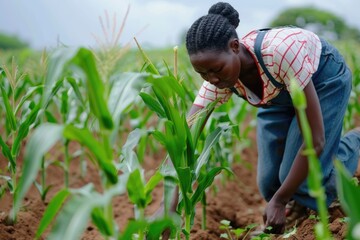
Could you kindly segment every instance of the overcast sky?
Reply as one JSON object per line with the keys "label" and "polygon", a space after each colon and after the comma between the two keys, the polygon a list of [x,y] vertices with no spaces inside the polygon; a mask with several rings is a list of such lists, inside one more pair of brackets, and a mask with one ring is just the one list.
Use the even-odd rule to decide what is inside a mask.
{"label": "overcast sky", "polygon": [[[206,14],[210,6],[218,1],[192,0],[0,0],[0,31],[9,34],[15,34],[35,48],[54,47],[59,42],[69,46],[82,46],[91,47],[97,45],[94,35],[105,40],[99,18],[101,16],[108,33],[113,25],[115,15],[118,30],[130,5],[130,10],[124,30],[120,38],[120,44],[125,44],[129,42],[134,45],[133,37],[135,36],[142,45],[155,47],[174,46],[179,44],[181,34],[199,17]],[[238,11],[241,21],[237,31],[240,36],[253,29],[265,27],[279,12],[289,7],[302,6],[313,6],[330,11],[341,17],[350,25],[360,28],[360,0],[247,0],[228,0]],[[107,25],[105,12],[107,12],[111,23]]]}

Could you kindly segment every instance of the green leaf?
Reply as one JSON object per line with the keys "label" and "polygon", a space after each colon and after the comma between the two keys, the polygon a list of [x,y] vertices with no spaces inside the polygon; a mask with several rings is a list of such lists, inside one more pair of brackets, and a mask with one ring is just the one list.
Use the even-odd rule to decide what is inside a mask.
{"label": "green leaf", "polygon": [[158,76],[159,72],[148,57],[145,52],[141,47],[139,43],[138,43],[135,38],[135,41],[141,54],[146,66],[146,71],[153,74],[157,74]]}
{"label": "green leaf", "polygon": [[102,234],[106,236],[111,236],[114,234],[112,229],[111,227],[111,223],[110,219],[107,219],[105,215],[104,210],[101,208],[97,207],[92,210],[91,215],[92,221]]}
{"label": "green leaf", "polygon": [[298,229],[294,226],[291,230],[292,231],[290,231],[285,234],[283,234],[282,238],[286,239],[291,237],[292,236],[296,234],[297,230]]}
{"label": "green leaf", "polygon": [[69,83],[73,89],[76,96],[80,101],[83,106],[85,106],[85,100],[84,100],[80,91],[78,83],[77,83],[75,78],[71,77],[67,77],[66,79]]}
{"label": "green leaf", "polygon": [[177,167],[176,170],[178,175],[180,188],[181,190],[186,214],[191,214],[195,205],[192,205],[190,200],[187,194],[192,191],[191,184],[192,186],[192,177],[191,172],[189,167]]}
{"label": "green leaf", "polygon": [[49,111],[45,110],[45,114],[47,122],[54,123],[58,123],[58,119],[54,116],[54,114]]}
{"label": "green leaf", "polygon": [[111,129],[114,127],[113,120],[105,100],[105,94],[104,85],[97,70],[95,59],[93,53],[89,50],[85,48],[80,48],[76,56],[73,60],[78,66],[80,66],[85,73],[87,78],[86,84],[87,86],[87,91],[89,99],[90,104],[90,108],[92,112],[98,119],[101,126],[106,129]]}
{"label": "green leaf", "polygon": [[135,204],[140,208],[143,209],[146,207],[146,202],[145,189],[143,181],[139,169],[136,169],[135,171],[131,173],[128,179],[127,186],[128,193],[130,201]]}
{"label": "green leaf", "polygon": [[155,98],[148,94],[144,92],[142,92],[139,94],[142,99],[143,99],[144,103],[148,106],[150,110],[154,111],[160,118],[166,118],[165,112],[164,111],[159,103]]}
{"label": "green leaf", "polygon": [[[50,91],[49,96],[47,99],[43,99],[42,106],[43,109],[47,109],[47,108],[54,97],[61,88],[63,86],[64,78],[62,78],[55,82],[54,86],[51,86],[52,87]],[[45,91],[47,90],[46,88],[50,88],[50,86],[47,86],[45,84]],[[45,95],[44,93],[43,97]]]}
{"label": "green leaf", "polygon": [[[106,207],[111,204],[114,197],[124,193],[126,188],[124,183],[126,182],[128,175],[126,174],[122,174],[119,182],[106,190],[102,195],[94,191],[94,189],[91,185],[87,185],[79,189],[71,190],[72,196],[73,196],[66,204],[59,214],[53,227],[48,239],[55,240],[76,240],[80,239],[83,232],[88,223],[91,214],[94,208],[102,208]],[[113,228],[110,224],[106,227]],[[102,222],[102,224],[106,224],[106,222]]]}
{"label": "green leaf", "polygon": [[230,224],[231,222],[227,220],[221,220],[220,223],[221,224],[225,226],[230,226]]}
{"label": "green leaf", "polygon": [[154,189],[160,182],[163,178],[163,177],[160,172],[157,171],[148,181],[145,186],[146,204],[148,204],[150,203],[152,198],[151,194]]}
{"label": "green leaf", "polygon": [[94,195],[91,199],[89,196],[75,196],[67,202],[64,208],[60,213],[57,218],[55,223],[47,239],[56,240],[65,240],[63,239],[72,240],[76,240],[80,239],[81,235],[88,223],[92,209],[96,206],[95,201],[98,201]]}
{"label": "green leaf", "polygon": [[97,141],[89,130],[85,128],[83,129],[79,129],[72,125],[67,125],[64,129],[64,137],[70,140],[74,140],[87,147],[90,152],[94,155],[97,162],[109,181],[114,184],[118,181],[117,172],[116,168],[112,160],[107,157],[106,151],[103,146]]}
{"label": "green leaf", "polygon": [[344,210],[346,214],[350,218],[350,222],[348,228],[347,239],[356,239],[352,235],[353,230],[354,232],[354,227],[360,223],[360,211],[356,211],[358,208],[360,200],[360,187],[356,186],[355,185],[352,180],[352,177],[339,160],[335,160],[335,166],[338,173],[337,176],[337,185],[338,195],[341,205]]}
{"label": "green leaf", "polygon": [[52,98],[60,87],[64,79],[62,76],[68,63],[73,57],[75,54],[76,49],[64,48],[57,48],[51,55],[49,58],[46,75],[45,80],[44,89],[44,93],[42,97],[42,103],[43,103],[42,107],[47,106],[52,99]]}
{"label": "green leaf", "polygon": [[67,115],[69,111],[69,107],[68,100],[69,99],[68,92],[66,91],[62,91],[61,96],[61,101],[60,112],[62,116],[66,116]]}
{"label": "green leaf", "polygon": [[230,239],[229,238],[227,233],[222,233],[221,235],[220,233],[220,238]]}
{"label": "green leaf", "polygon": [[133,236],[134,234],[139,232],[140,231],[145,231],[147,225],[146,221],[138,220],[140,221],[130,220],[128,224],[122,234],[118,239],[121,240],[129,240],[133,239]]}
{"label": "green leaf", "polygon": [[235,229],[231,230],[231,232],[233,232],[237,238],[239,238],[241,234],[242,234],[247,231],[247,230],[241,228]]}
{"label": "green leaf", "polygon": [[18,156],[19,153],[22,140],[28,135],[30,127],[35,121],[38,115],[40,108],[40,104],[39,104],[35,106],[27,116],[26,118],[20,125],[12,147],[11,152],[13,156]]}
{"label": "green leaf", "polygon": [[14,113],[14,112],[10,104],[9,99],[9,98],[3,85],[1,84],[0,83],[1,96],[2,94],[3,102],[5,107],[6,115],[6,120],[13,131],[16,131],[17,129],[16,119]]}
{"label": "green leaf", "polygon": [[31,98],[35,92],[37,92],[41,90],[45,86],[41,85],[37,85],[39,86],[31,87],[29,88],[24,96],[23,95],[19,102],[17,106],[16,107],[15,111],[15,115],[17,114],[23,105],[27,100],[31,99]]}
{"label": "green leaf", "polygon": [[39,226],[36,233],[36,239],[40,239],[39,238],[50,224],[59,211],[65,201],[69,195],[70,191],[66,189],[62,189],[57,193],[56,194],[49,203],[48,207],[47,207],[39,224]]}
{"label": "green leaf", "polygon": [[12,156],[11,151],[9,147],[7,145],[3,140],[1,136],[0,137],[0,147],[2,148],[2,152],[5,157],[9,160],[12,170],[15,170],[16,168],[16,163],[13,157]]}
{"label": "green leaf", "polygon": [[207,162],[209,158],[210,153],[216,143],[218,143],[221,133],[225,130],[222,128],[218,127],[206,137],[205,144],[200,156],[198,158],[195,173],[198,177],[201,167]]}
{"label": "green leaf", "polygon": [[36,129],[33,134],[30,138],[25,150],[24,159],[24,163],[22,173],[17,189],[15,190],[14,201],[14,205],[12,210],[12,214],[14,219],[19,209],[23,198],[36,177],[39,169],[41,165],[41,161],[44,154],[48,152],[54,144],[62,138],[63,130],[63,126],[59,125],[51,124],[43,124]]}
{"label": "green leaf", "polygon": [[195,122],[192,124],[191,131],[193,138],[194,145],[196,146],[201,133],[207,120],[215,108],[216,104],[218,103],[219,99],[211,103],[204,109],[199,112],[196,116]]}
{"label": "green leaf", "polygon": [[202,195],[206,189],[207,188],[213,183],[215,176],[219,174],[222,170],[225,170],[229,172],[230,173],[232,173],[231,169],[230,169],[226,167],[215,167],[208,172],[198,185],[195,192],[192,197],[191,200],[193,207],[199,201],[200,201]]}
{"label": "green leaf", "polygon": [[140,168],[141,166],[138,159],[137,155],[134,151],[134,148],[138,147],[139,142],[142,136],[146,135],[147,131],[139,129],[136,129],[129,133],[129,134],[126,141],[121,150],[121,153],[123,158],[120,164],[119,168],[124,172],[132,172],[136,169]]}
{"label": "green leaf", "polygon": [[146,74],[128,72],[130,73],[122,73],[114,75],[110,78],[113,83],[110,93],[108,103],[109,108],[115,123],[118,123],[120,120],[122,115],[127,108],[134,103],[140,92],[146,82],[145,80],[147,76]]}
{"label": "green leaf", "polygon": [[160,237],[164,230],[169,229],[170,231],[170,237],[174,237],[175,232],[176,234],[176,229],[179,228],[177,225],[180,225],[180,219],[170,218],[165,218],[163,219],[157,220],[150,223],[148,228],[147,237],[146,239],[151,240],[156,240],[160,239]]}

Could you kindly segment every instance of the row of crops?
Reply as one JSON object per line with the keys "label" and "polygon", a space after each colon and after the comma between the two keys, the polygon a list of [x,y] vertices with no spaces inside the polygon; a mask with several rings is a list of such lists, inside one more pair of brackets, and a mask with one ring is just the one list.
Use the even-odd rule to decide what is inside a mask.
{"label": "row of crops", "polygon": [[[3,155],[8,162],[7,167],[1,170],[1,196],[9,192],[13,200],[12,208],[8,215],[8,222],[15,223],[23,201],[30,187],[34,184],[39,192],[39,198],[45,201],[50,186],[46,181],[46,169],[52,164],[59,165],[64,174],[63,186],[50,201],[37,230],[36,237],[41,237],[47,230],[49,239],[80,239],[90,219],[105,239],[145,239],[158,239],[164,229],[171,229],[173,237],[189,239],[197,203],[206,204],[205,192],[213,183],[216,176],[227,176],[232,174],[231,166],[234,161],[241,161],[241,150],[251,144],[248,134],[255,125],[256,110],[240,99],[234,98],[227,104],[215,109],[216,102],[200,112],[192,119],[187,119],[186,115],[200,84],[198,77],[194,75],[183,48],[175,48],[166,52],[144,52],[138,44],[138,49],[132,50],[115,47],[110,49],[93,50],[85,48],[75,49],[64,47],[36,54],[24,51],[19,53],[0,52],[1,67],[0,72],[0,122],[0,146]],[[359,96],[360,90],[360,55],[346,44],[340,44],[340,49],[344,52],[354,74],[354,87],[344,125],[346,131],[356,124],[355,118],[360,114]],[[164,187],[164,210],[169,209],[170,201],[175,185],[181,192],[178,208],[179,215],[166,215],[150,222],[145,216],[145,210],[152,201],[152,192],[161,183]],[[101,189],[96,189],[92,183],[75,189],[70,187],[70,164],[73,160],[96,166],[101,178]],[[113,211],[113,198],[125,194],[134,205],[135,219],[129,221],[128,226],[118,226]],[[163,161],[149,178],[145,178],[143,166],[145,155],[152,155],[164,151]],[[359,199],[358,188],[348,183],[348,176],[339,181],[344,185],[343,195]],[[360,220],[359,210],[350,212],[352,230]],[[24,159],[19,158],[23,151]],[[204,222],[207,214],[203,214]],[[210,119],[205,123],[211,113]]]}

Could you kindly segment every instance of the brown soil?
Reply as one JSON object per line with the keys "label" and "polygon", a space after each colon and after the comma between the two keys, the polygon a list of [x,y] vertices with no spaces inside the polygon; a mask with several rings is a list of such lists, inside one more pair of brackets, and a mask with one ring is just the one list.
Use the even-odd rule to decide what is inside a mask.
{"label": "brown soil", "polygon": [[[253,223],[262,224],[262,214],[265,204],[258,191],[256,184],[256,167],[257,155],[255,146],[244,150],[242,157],[250,168],[241,163],[234,164],[233,169],[235,173],[234,179],[225,181],[216,180],[217,194],[212,187],[207,194],[207,230],[201,230],[201,205],[198,206],[194,226],[191,232],[191,239],[220,239],[220,234],[224,232],[218,228],[221,220],[225,219],[230,221],[233,228],[243,228],[248,225]],[[41,201],[40,195],[33,186],[26,196],[16,224],[12,226],[6,224],[5,220],[11,206],[11,196],[8,192],[0,201],[0,240],[18,240],[33,239],[43,213],[49,200],[59,189],[63,188],[63,172],[59,167],[49,166],[47,170],[47,183],[53,185],[49,193],[45,202]],[[79,160],[76,159],[72,161],[70,183],[71,187],[80,187],[92,181],[100,189],[100,183],[99,176],[95,168],[89,163],[86,176],[82,177],[80,173]],[[128,200],[127,196],[121,196],[114,199],[114,210],[116,219],[120,227],[125,226],[128,219],[133,217],[133,206]],[[346,232],[346,224],[342,222],[344,215],[339,207],[331,210],[330,228],[335,239],[344,239]],[[314,227],[316,220],[307,219],[298,226],[295,234],[290,237],[290,239],[314,239]],[[163,155],[152,157],[146,157],[144,165],[147,176],[151,176],[163,158]],[[146,214],[151,215],[158,207],[162,197],[162,186],[158,186],[153,193],[153,201],[147,209]],[[90,224],[83,235],[82,239],[94,240],[103,239],[95,227]],[[0,169],[6,169],[7,162],[0,153]],[[284,237],[272,235],[272,239],[281,239]],[[21,163],[21,155],[18,163]]]}

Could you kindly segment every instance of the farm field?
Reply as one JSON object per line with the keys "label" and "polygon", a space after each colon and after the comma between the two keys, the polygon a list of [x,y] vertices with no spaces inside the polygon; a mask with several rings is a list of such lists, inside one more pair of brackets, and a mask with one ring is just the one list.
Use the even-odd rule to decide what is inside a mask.
{"label": "farm field", "polygon": [[[186,113],[193,100],[201,81],[191,68],[183,48],[143,51],[140,46],[134,50],[114,49],[98,52],[84,48],[74,50],[62,48],[40,53],[23,52],[19,53],[4,52],[0,54],[2,66],[0,70],[1,89],[0,130],[1,135],[0,172],[1,195],[0,202],[0,239],[126,239],[143,239],[145,232],[155,240],[166,226],[177,230],[179,239],[224,239],[226,231],[221,225],[223,220],[229,221],[232,229],[240,229],[244,232],[229,239],[250,239],[251,232],[262,224],[262,214],[265,204],[258,191],[256,182],[256,164],[257,160],[256,143],[256,110],[240,99],[233,98],[226,104],[214,110],[212,105],[193,120],[192,129],[187,124]],[[354,74],[354,87],[343,129],[348,130],[360,125],[359,95],[360,91],[360,56],[346,43],[338,43]],[[171,190],[165,186],[178,183],[185,196],[179,206],[182,217],[167,217],[158,221],[149,218],[158,208],[164,197],[168,200]],[[293,230],[283,235],[263,235],[261,239],[315,239],[314,227],[320,221],[315,212]],[[329,230],[334,239],[345,239],[350,221],[340,205],[329,209]],[[202,120],[212,111],[212,115],[201,132]],[[167,159],[171,159],[174,169],[162,163]],[[360,179],[360,168],[356,176]]]}
{"label": "farm field", "polygon": [[[207,230],[201,230],[201,206],[197,206],[197,214],[193,228],[191,232],[191,239],[220,239],[220,236],[224,231],[220,229],[220,221],[225,219],[231,221],[231,224],[234,228],[247,226],[255,223],[262,224],[262,213],[264,206],[264,202],[260,196],[256,184],[256,172],[251,169],[247,168],[242,164],[234,164],[235,178],[225,183],[216,182],[217,194],[212,189],[207,193],[208,203],[206,208],[207,218]],[[43,213],[49,201],[42,202],[36,189],[33,186],[25,198],[24,205],[19,214],[18,221],[14,226],[10,226],[5,223],[5,215],[11,208],[11,195],[6,195],[1,201],[0,239],[19,240],[24,239],[33,239]],[[133,204],[129,202],[126,196],[120,196],[113,199],[115,219],[120,226],[125,226],[128,220],[134,217]],[[72,178],[70,185],[72,187],[82,186],[88,182],[92,182],[100,189],[100,182],[98,173],[94,167],[89,166],[88,173],[85,177],[81,176],[78,159],[73,161],[71,174]],[[335,239],[344,239],[346,235],[346,224],[343,220],[345,215],[340,207],[331,208],[330,215],[330,228]],[[314,230],[316,219],[306,219],[288,239],[315,239]],[[64,174],[56,167],[52,167],[48,169],[47,182],[53,186],[48,195],[48,199],[52,198],[56,192],[62,188],[63,184],[61,180]],[[149,217],[156,210],[162,200],[163,190],[161,185],[153,191],[153,201],[149,206],[146,212]],[[89,224],[80,238],[84,240],[99,240],[104,239],[92,224]],[[163,153],[157,156],[146,158],[145,163],[146,175],[151,175],[154,170],[161,161]],[[253,147],[242,151],[243,160],[254,167],[256,163],[257,154]],[[282,235],[273,235],[270,239],[284,239]],[[7,162],[2,157],[1,163]],[[357,176],[360,178],[359,169]]]}

